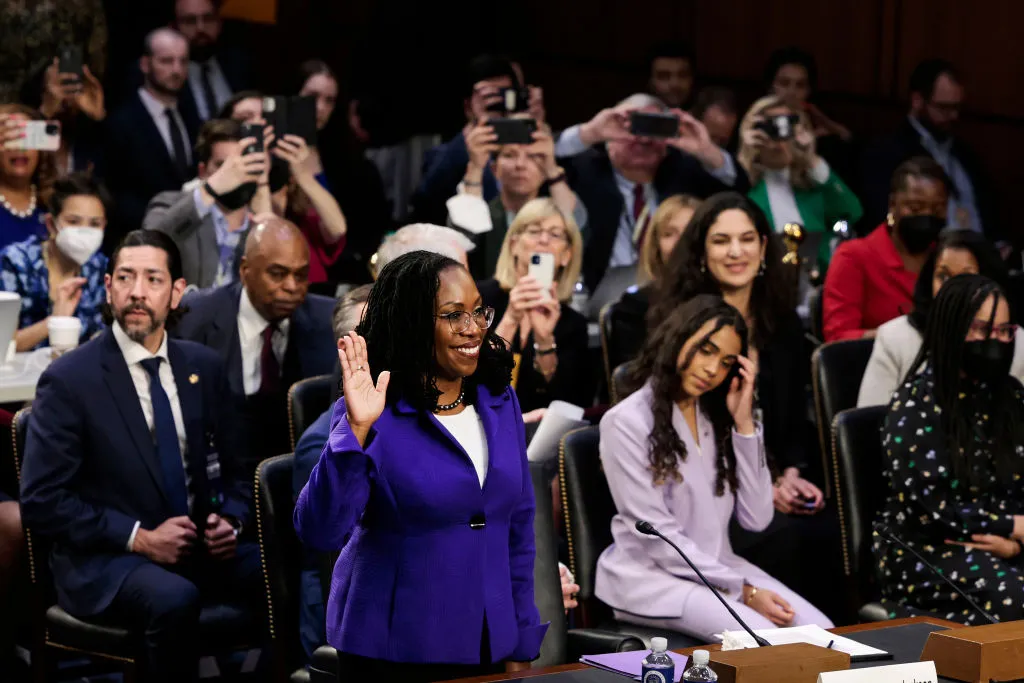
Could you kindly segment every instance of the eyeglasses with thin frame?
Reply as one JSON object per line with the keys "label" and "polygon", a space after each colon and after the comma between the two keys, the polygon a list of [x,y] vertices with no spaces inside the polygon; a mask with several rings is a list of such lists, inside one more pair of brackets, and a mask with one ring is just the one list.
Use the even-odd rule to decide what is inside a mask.
{"label": "eyeglasses with thin frame", "polygon": [[1003,342],[1012,342],[1015,338],[1018,327],[1018,325],[1010,323],[999,325],[994,325],[988,321],[980,320],[973,320],[970,325],[970,330],[980,335],[985,339],[996,339]]}
{"label": "eyeglasses with thin frame", "polygon": [[495,314],[494,307],[479,307],[472,312],[464,311],[456,311],[439,315],[436,317],[447,320],[453,333],[460,334],[469,330],[470,322],[472,319],[481,330],[487,330],[493,322]]}
{"label": "eyeglasses with thin frame", "polygon": [[539,240],[545,233],[551,242],[568,242],[569,238],[567,232],[563,229],[558,228],[547,230],[537,225],[530,225],[522,230],[522,234],[533,240]]}

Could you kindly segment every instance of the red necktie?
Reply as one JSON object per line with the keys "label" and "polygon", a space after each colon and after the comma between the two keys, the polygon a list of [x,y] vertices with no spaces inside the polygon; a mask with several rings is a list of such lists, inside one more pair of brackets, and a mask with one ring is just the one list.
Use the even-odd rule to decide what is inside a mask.
{"label": "red necktie", "polygon": [[643,241],[649,221],[645,219],[642,226],[637,229],[637,225],[639,222],[646,206],[646,198],[643,183],[636,183],[633,189],[633,210],[635,245],[639,248]]}
{"label": "red necktie", "polygon": [[260,369],[261,381],[259,393],[264,394],[277,393],[280,382],[280,367],[272,345],[273,336],[277,329],[277,324],[269,324],[262,333],[263,339],[263,344],[260,359]]}

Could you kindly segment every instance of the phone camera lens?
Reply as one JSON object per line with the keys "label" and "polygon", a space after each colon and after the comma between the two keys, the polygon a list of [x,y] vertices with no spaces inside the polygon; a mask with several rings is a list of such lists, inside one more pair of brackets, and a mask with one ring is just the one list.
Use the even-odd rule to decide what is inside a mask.
{"label": "phone camera lens", "polygon": [[58,124],[50,123],[45,126],[45,134],[48,136],[54,136],[59,134],[59,129]]}

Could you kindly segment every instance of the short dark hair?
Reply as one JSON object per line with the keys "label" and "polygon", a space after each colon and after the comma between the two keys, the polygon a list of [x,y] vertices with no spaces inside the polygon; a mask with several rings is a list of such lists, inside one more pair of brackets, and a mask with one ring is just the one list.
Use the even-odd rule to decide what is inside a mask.
{"label": "short dark hair", "polygon": [[241,123],[229,118],[207,120],[202,126],[198,135],[194,155],[197,163],[207,163],[211,158],[214,145],[223,142],[236,142],[242,139]]}
{"label": "short dark hair", "polygon": [[137,247],[148,246],[163,250],[167,255],[167,266],[173,281],[183,277],[182,261],[179,249],[173,239],[162,232],[154,230],[137,229],[127,233],[114,250],[108,262],[107,274],[112,276],[116,268],[121,249]]}
{"label": "short dark hair", "polygon": [[469,62],[466,73],[465,92],[466,97],[472,96],[475,84],[481,81],[504,77],[508,77],[514,85],[521,86],[515,71],[512,66],[512,62],[507,56],[492,54],[482,54],[475,57]]}
{"label": "short dark hair", "polygon": [[654,61],[659,58],[669,58],[682,59],[688,62],[693,70],[696,65],[695,54],[691,46],[684,41],[678,40],[667,40],[655,44],[648,52],[646,63],[649,72],[653,65]]}
{"label": "short dark hair", "polygon": [[103,206],[104,212],[109,214],[111,205],[111,198],[105,187],[89,173],[83,172],[78,172],[57,178],[48,202],[48,210],[51,216],[55,218],[62,213],[64,205],[69,198],[75,196],[89,196],[97,198]]}
{"label": "short dark hair", "polygon": [[909,82],[909,94],[921,94],[926,100],[932,96],[937,80],[944,74],[959,83],[960,78],[955,66],[950,62],[943,59],[933,58],[922,61],[916,66],[911,74]]}
{"label": "short dark hair", "polygon": [[728,113],[738,114],[738,105],[736,93],[729,87],[704,87],[698,93],[690,113],[696,118],[700,119],[713,106],[718,107]]}
{"label": "short dark hair", "polygon": [[943,184],[949,196],[955,196],[955,189],[948,175],[941,165],[931,157],[922,155],[908,159],[899,165],[893,173],[890,186],[890,194],[906,190],[908,179],[912,177],[930,179]]}
{"label": "short dark hair", "polygon": [[817,88],[818,73],[816,61],[810,53],[800,48],[792,46],[777,49],[771,53],[767,62],[763,76],[766,88],[770,90],[775,78],[782,67],[788,65],[798,65],[804,68],[807,73],[809,89],[813,93]]}
{"label": "short dark hair", "polygon": [[252,98],[262,99],[264,96],[260,91],[254,90],[244,90],[235,93],[227,100],[218,114],[216,118],[223,119],[232,119],[235,108],[241,101]]}

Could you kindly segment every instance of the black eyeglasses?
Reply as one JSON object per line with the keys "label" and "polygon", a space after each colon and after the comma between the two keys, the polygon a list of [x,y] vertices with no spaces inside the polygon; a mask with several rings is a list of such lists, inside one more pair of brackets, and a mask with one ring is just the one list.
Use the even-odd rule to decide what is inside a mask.
{"label": "black eyeglasses", "polygon": [[495,312],[494,308],[490,307],[482,307],[476,309],[471,313],[467,311],[456,311],[449,313],[438,315],[437,317],[448,321],[452,332],[458,334],[466,332],[470,327],[471,318],[482,331],[488,329],[494,320]]}

